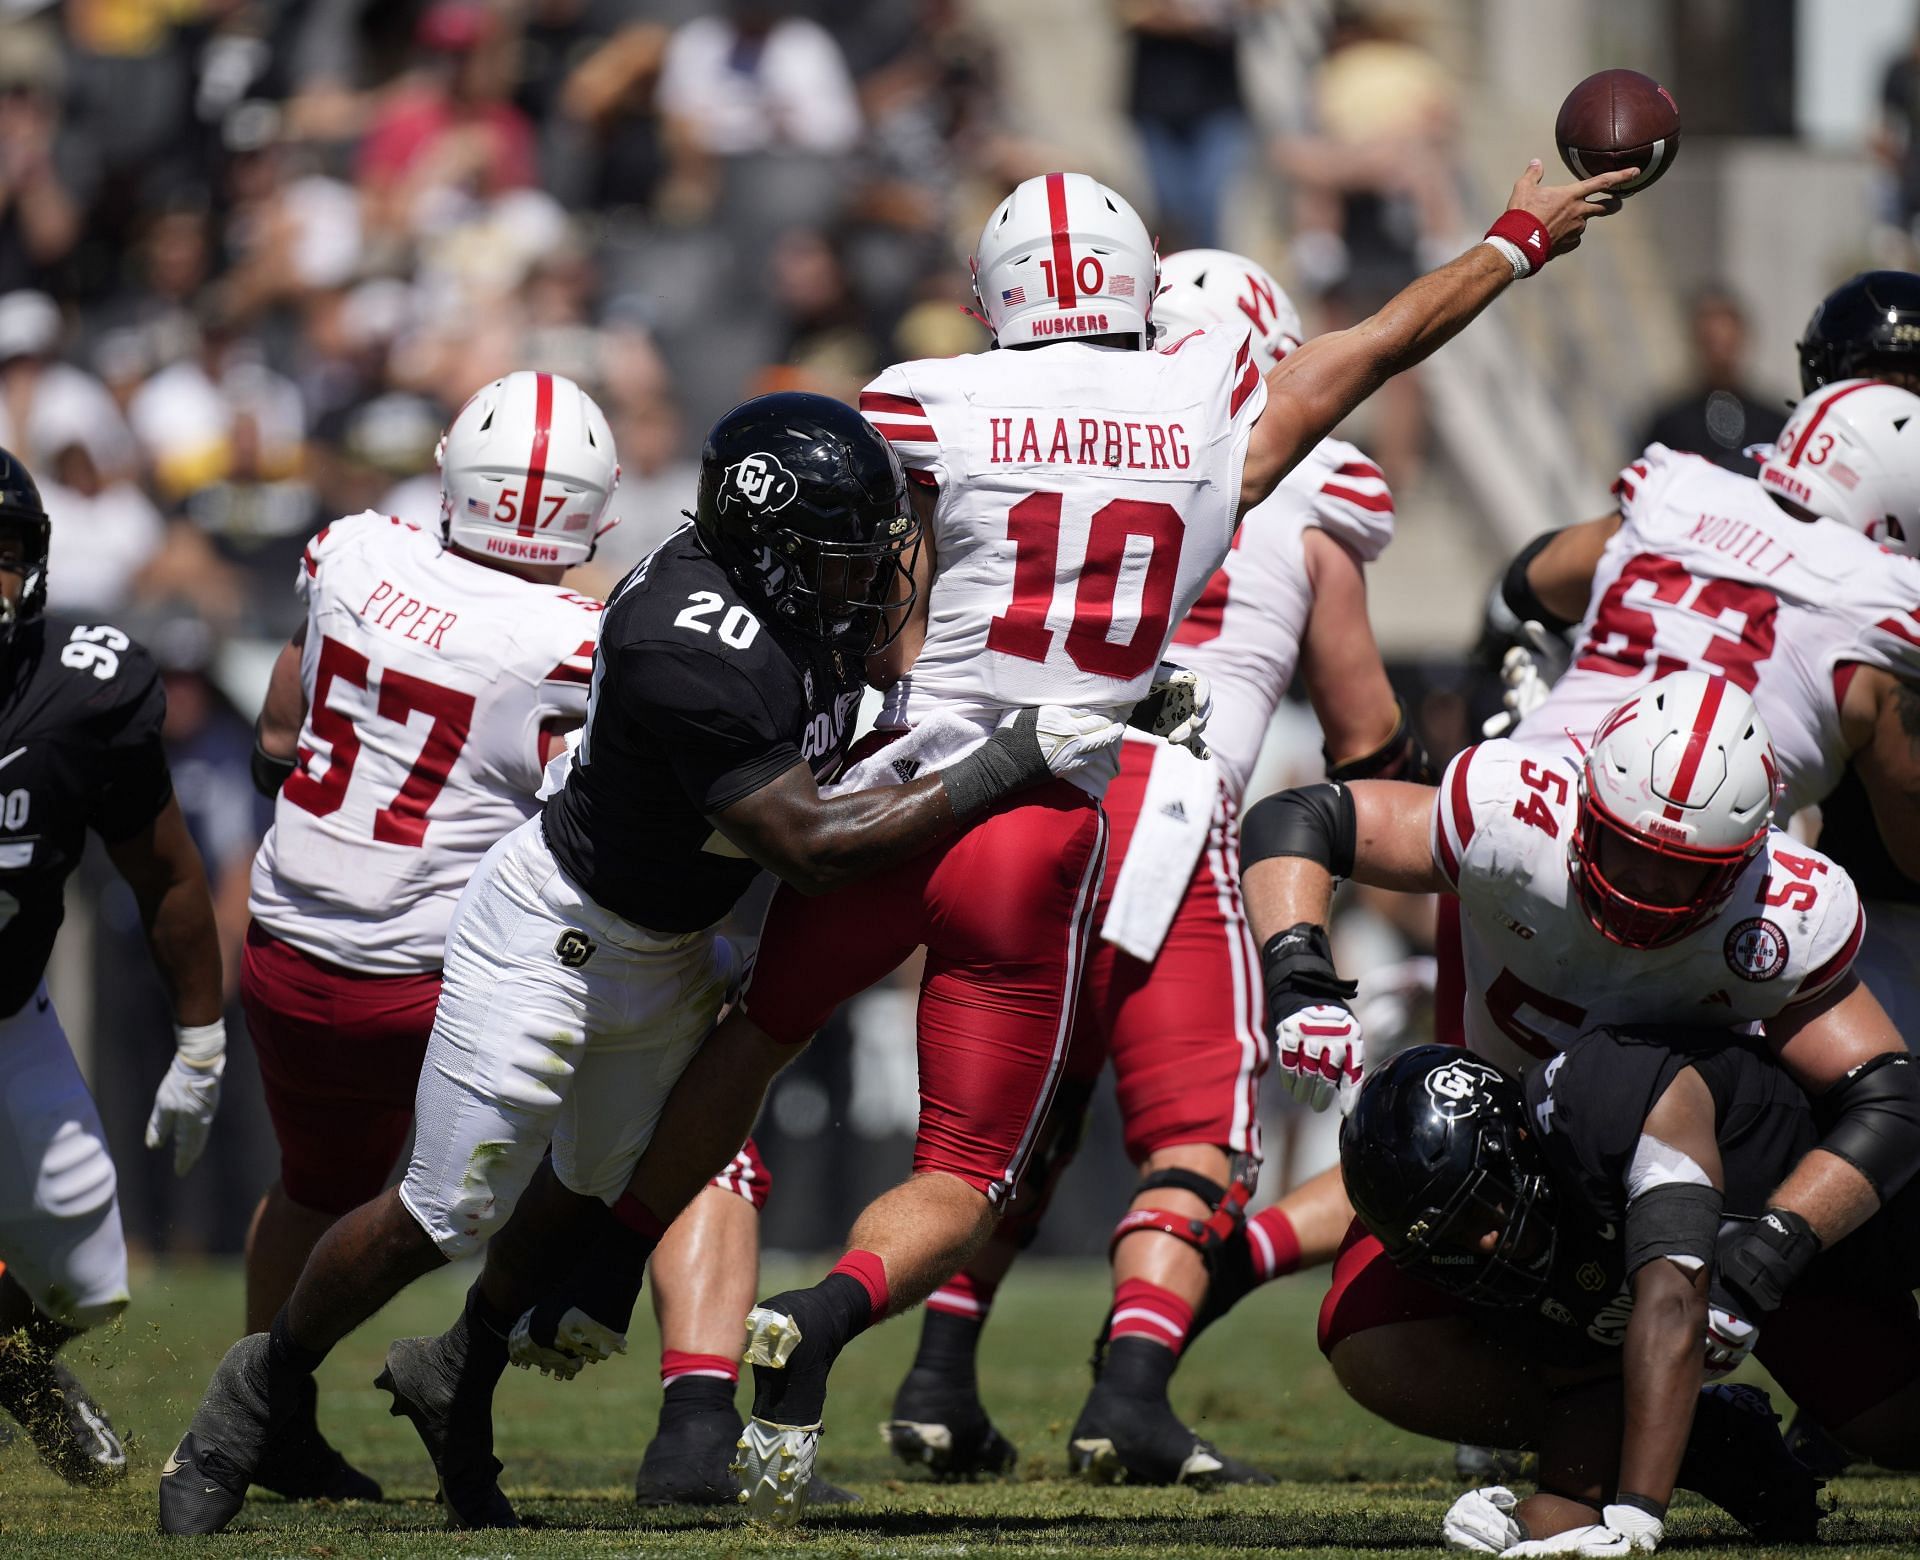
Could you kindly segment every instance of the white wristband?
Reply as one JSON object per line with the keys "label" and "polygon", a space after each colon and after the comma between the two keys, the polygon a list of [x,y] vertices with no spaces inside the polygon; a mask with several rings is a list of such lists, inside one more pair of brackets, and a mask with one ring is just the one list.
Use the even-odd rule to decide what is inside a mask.
{"label": "white wristband", "polygon": [[1508,260],[1515,278],[1524,278],[1532,274],[1533,268],[1517,244],[1505,238],[1496,236],[1488,236],[1480,242],[1491,247]]}
{"label": "white wristband", "polygon": [[223,1060],[226,1047],[226,1033],[223,1019],[196,1026],[175,1026],[176,1050],[179,1059],[187,1065],[202,1070],[209,1069]]}

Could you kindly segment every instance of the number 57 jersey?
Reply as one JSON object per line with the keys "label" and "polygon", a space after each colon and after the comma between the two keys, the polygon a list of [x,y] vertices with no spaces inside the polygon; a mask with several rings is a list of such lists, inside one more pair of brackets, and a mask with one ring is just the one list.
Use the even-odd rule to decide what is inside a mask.
{"label": "number 57 jersey", "polygon": [[301,671],[307,706],[294,772],[279,793],[274,820],[254,862],[249,910],[266,931],[317,959],[373,975],[438,969],[454,903],[484,851],[537,809],[543,725],[577,725],[585,714],[601,603],[490,568],[446,550],[436,536],[387,516],[365,513],[332,523],[310,541],[296,576],[308,613]]}
{"label": "number 57 jersey", "polygon": [[[893,445],[915,479],[938,490],[932,525],[935,565],[926,639],[910,675],[890,694],[881,725],[918,726],[935,713],[959,716],[985,737],[1008,709],[1050,702],[1123,713],[1145,693],[1175,628],[1225,558],[1234,532],[1248,438],[1267,398],[1243,329],[1221,326],[1194,332],[1163,353],[1068,343],[909,363],[888,369],[860,396],[860,408]],[[1112,763],[1070,777],[1097,795],[1111,778]]]}
{"label": "number 57 jersey", "polygon": [[1460,897],[1467,991],[1465,1014],[1467,1045],[1511,1074],[1570,1045],[1583,1031],[1604,1024],[1675,1024],[1706,1029],[1742,1029],[1825,992],[1846,975],[1860,946],[1865,925],[1854,885],[1844,869],[1776,828],[1717,914],[1668,946],[1636,950],[1614,943],[1594,927],[1574,892],[1567,855],[1577,822],[1577,759],[1573,754],[1509,741],[1485,741],[1454,758],[1436,792],[1432,822],[1433,859]]}

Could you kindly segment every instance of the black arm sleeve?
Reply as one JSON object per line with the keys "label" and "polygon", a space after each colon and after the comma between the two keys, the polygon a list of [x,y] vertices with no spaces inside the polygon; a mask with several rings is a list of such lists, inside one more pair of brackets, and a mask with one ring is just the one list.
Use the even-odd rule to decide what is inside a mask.
{"label": "black arm sleeve", "polygon": [[1540,599],[1527,577],[1530,564],[1560,532],[1550,531],[1537,537],[1520,550],[1511,562],[1502,580],[1501,591],[1502,600],[1520,621],[1536,620],[1553,633],[1566,633],[1575,623],[1551,611]]}
{"label": "black arm sleeve", "polygon": [[1290,790],[1266,797],[1245,814],[1241,828],[1241,867],[1243,872],[1258,862],[1275,857],[1299,857],[1315,861],[1337,878],[1348,878],[1353,872],[1357,842],[1357,819],[1353,799],[1344,785],[1324,783]]}
{"label": "black arm sleeve", "polygon": [[1629,1277],[1651,1260],[1673,1256],[1690,1257],[1707,1266],[1713,1259],[1723,1211],[1723,1195],[1713,1186],[1674,1182],[1648,1190],[1629,1204],[1625,1215],[1626,1271]]}
{"label": "black arm sleeve", "polygon": [[1818,1146],[1848,1162],[1872,1184],[1883,1203],[1901,1190],[1920,1168],[1920,1068],[1910,1054],[1881,1055],[1853,1070],[1818,1101],[1817,1112],[1825,1131]]}

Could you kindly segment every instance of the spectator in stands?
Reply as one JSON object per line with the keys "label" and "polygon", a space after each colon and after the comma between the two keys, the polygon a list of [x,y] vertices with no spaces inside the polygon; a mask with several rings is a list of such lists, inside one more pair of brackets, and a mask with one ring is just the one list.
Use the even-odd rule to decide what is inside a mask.
{"label": "spectator in stands", "polygon": [[1159,214],[1161,251],[1221,246],[1220,215],[1226,193],[1242,162],[1250,129],[1241,94],[1236,29],[1245,0],[1119,0],[1118,9],[1131,41],[1130,113],[1144,150]]}
{"label": "spectator in stands", "polygon": [[1880,93],[1881,122],[1873,139],[1873,149],[1892,178],[1891,200],[1893,220],[1910,246],[1920,239],[1915,220],[1920,217],[1920,30],[1901,53],[1886,65]]}
{"label": "spectator in stands", "polygon": [[77,243],[96,176],[95,162],[83,137],[61,124],[59,105],[67,74],[56,38],[38,23],[12,23],[0,28],[0,292],[50,283]]}
{"label": "spectator in stands", "polygon": [[1748,322],[1740,301],[1725,287],[1711,286],[1697,294],[1690,309],[1690,335],[1694,361],[1689,388],[1654,412],[1636,450],[1654,442],[1703,456],[1730,471],[1753,476],[1755,465],[1743,452],[1751,445],[1770,443],[1784,426],[1787,402],[1781,395],[1765,396],[1747,381]]}

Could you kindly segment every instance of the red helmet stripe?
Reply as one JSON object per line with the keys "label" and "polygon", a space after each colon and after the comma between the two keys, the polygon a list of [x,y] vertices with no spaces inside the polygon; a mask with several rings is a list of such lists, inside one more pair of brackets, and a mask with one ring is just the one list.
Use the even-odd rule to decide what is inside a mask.
{"label": "red helmet stripe", "polygon": [[1863,381],[1848,386],[1827,398],[1815,412],[1797,439],[1787,461],[1788,466],[1797,465],[1809,441],[1829,410],[1840,400],[1860,390],[1871,388],[1878,381]]}
{"label": "red helmet stripe", "polygon": [[1074,309],[1078,304],[1071,246],[1068,234],[1068,215],[1064,173],[1050,173],[1045,176],[1052,241],[1057,306],[1063,310]]}
{"label": "red helmet stripe", "polygon": [[552,374],[541,371],[536,377],[535,422],[528,468],[528,477],[519,515],[518,534],[523,537],[532,536],[537,525],[546,471],[552,419],[553,397]]}
{"label": "red helmet stripe", "polygon": [[1686,803],[1707,744],[1707,739],[1723,698],[1725,681],[1722,677],[1709,678],[1675,777],[1672,800],[1665,809],[1665,816],[1670,820],[1678,820],[1683,816],[1680,804]]}

